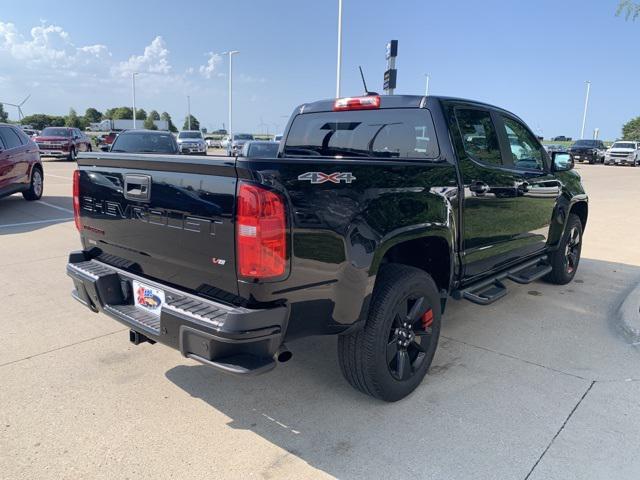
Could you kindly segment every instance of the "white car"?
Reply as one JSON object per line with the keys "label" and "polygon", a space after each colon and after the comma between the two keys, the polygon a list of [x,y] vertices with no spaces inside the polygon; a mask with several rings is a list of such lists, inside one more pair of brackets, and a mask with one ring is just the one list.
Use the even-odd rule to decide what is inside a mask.
{"label": "white car", "polygon": [[221,141],[220,139],[216,139],[212,137],[206,137],[205,140],[206,143],[208,148],[221,148]]}
{"label": "white car", "polygon": [[220,142],[220,147],[226,149],[229,143],[230,138],[229,135],[225,135]]}
{"label": "white car", "polygon": [[178,133],[177,142],[180,152],[186,154],[199,154],[206,155],[207,151],[207,147],[201,132],[196,130],[184,130]]}
{"label": "white car", "polygon": [[640,164],[640,142],[630,141],[618,141],[613,144],[610,149],[607,150],[605,154],[605,164],[626,165],[636,166]]}

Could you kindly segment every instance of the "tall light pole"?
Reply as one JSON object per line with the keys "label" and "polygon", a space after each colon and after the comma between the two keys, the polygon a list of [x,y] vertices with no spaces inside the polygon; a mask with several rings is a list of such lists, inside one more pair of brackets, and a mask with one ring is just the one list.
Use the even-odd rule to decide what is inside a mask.
{"label": "tall light pole", "polygon": [[232,50],[221,53],[224,55],[229,55],[229,65],[228,100],[228,134],[232,140],[233,138],[233,133],[232,118],[233,120],[232,111],[233,104],[232,97],[232,76],[233,72],[232,65],[232,58],[234,54],[241,53],[236,50]]}
{"label": "tall light pole", "polygon": [[429,88],[430,74],[425,74],[426,79],[425,92],[425,96],[428,96]]}
{"label": "tall light pole", "polygon": [[337,56],[336,79],[336,98],[340,98],[341,80],[341,74],[342,52],[342,8],[343,4],[342,0],[338,0],[338,27],[337,50]]}
{"label": "tall light pole", "polygon": [[190,102],[190,96],[187,96],[187,101],[188,113],[187,117],[188,125],[188,130],[191,130],[191,121]]}
{"label": "tall light pole", "polygon": [[587,87],[586,92],[585,102],[583,116],[581,132],[580,138],[584,140],[584,133],[585,129],[586,121],[588,106],[590,92],[590,88],[591,82],[587,80],[586,83]]}
{"label": "tall light pole", "polygon": [[133,129],[136,129],[136,105],[135,86],[135,77],[140,73],[138,72],[132,72],[132,90],[133,110]]}

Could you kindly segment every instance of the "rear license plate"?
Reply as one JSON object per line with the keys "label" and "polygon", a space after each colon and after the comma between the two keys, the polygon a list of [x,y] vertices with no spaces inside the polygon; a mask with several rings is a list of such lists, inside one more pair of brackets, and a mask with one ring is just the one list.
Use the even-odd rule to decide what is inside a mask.
{"label": "rear license plate", "polygon": [[146,285],[135,280],[132,282],[135,306],[156,315],[160,315],[161,307],[165,300],[165,296],[164,291]]}

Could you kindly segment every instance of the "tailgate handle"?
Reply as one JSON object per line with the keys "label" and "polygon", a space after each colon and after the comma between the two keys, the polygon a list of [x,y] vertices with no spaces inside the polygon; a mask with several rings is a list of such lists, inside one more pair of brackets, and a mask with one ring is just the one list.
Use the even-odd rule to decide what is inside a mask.
{"label": "tailgate handle", "polygon": [[124,197],[127,199],[137,201],[150,201],[151,178],[149,175],[133,174],[126,174],[124,181]]}

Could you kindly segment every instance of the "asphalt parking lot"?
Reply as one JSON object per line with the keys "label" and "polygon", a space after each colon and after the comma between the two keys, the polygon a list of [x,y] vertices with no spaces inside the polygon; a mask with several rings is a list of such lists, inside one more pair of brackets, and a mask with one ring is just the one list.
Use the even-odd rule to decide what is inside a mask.
{"label": "asphalt parking lot", "polygon": [[336,361],[336,338],[309,338],[290,344],[294,359],[261,377],[241,378],[223,375],[201,366],[160,345],[130,345],[126,328],[105,316],[93,314],[70,298],[71,282],[65,275],[66,254],[80,246],[72,219],[71,162],[45,162],[45,195],[41,202],[26,203],[19,194],[0,200],[0,475],[5,479],[151,478],[311,478],[636,479],[640,477],[640,347],[628,344],[616,330],[615,313],[629,291],[640,281],[640,219],[637,200],[640,168],[578,165],[590,196],[590,213],[579,272],[574,282],[562,288],[542,283],[511,287],[511,294],[488,308],[451,300],[447,308],[441,343],[429,375],[413,395],[395,404],[385,404],[355,392],[342,378]]}

